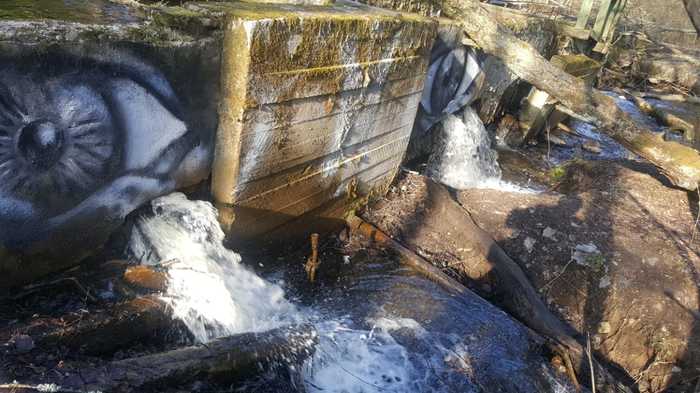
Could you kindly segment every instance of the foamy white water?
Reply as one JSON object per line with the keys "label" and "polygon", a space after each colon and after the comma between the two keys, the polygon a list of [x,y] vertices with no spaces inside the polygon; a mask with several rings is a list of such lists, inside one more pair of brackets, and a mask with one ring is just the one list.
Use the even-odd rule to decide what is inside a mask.
{"label": "foamy white water", "polygon": [[131,233],[130,250],[143,264],[160,265],[166,270],[169,278],[167,290],[161,297],[173,307],[173,317],[182,320],[198,342],[206,342],[214,338],[245,332],[260,332],[284,325],[312,320],[322,320],[315,325],[321,339],[314,355],[304,366],[304,379],[311,391],[321,388],[326,392],[344,392],[348,393],[374,391],[377,387],[398,391],[411,391],[408,384],[412,381],[412,368],[405,349],[394,341],[387,331],[380,328],[370,331],[350,329],[348,321],[324,321],[309,310],[301,310],[287,300],[283,288],[261,278],[242,264],[239,255],[223,246],[224,235],[218,223],[216,210],[209,202],[188,200],[184,194],[174,193],[152,201],[153,215],[140,220]]}
{"label": "foamy white water", "polygon": [[[479,346],[467,341],[463,332],[443,333],[429,332],[413,319],[392,317],[379,308],[372,318],[358,323],[348,318],[329,318],[312,309],[298,307],[286,299],[283,288],[258,276],[242,264],[239,255],[223,246],[224,235],[218,224],[216,210],[209,202],[188,200],[183,194],[175,193],[152,201],[153,214],[140,220],[134,228],[130,240],[130,251],[145,264],[160,265],[168,274],[168,288],[161,297],[173,307],[175,318],[182,320],[198,342],[206,342],[214,338],[245,332],[259,332],[294,323],[313,323],[319,336],[319,342],[314,349],[314,355],[301,366],[301,376],[308,392],[357,393],[382,391],[399,392],[433,392],[456,391],[467,393],[478,391],[468,375],[473,375],[471,359],[479,359]],[[498,363],[498,367],[506,367],[502,375],[517,371],[520,363],[505,360]],[[409,340],[412,351],[401,344],[400,340]]]}
{"label": "foamy white water", "polygon": [[337,321],[327,321],[316,324],[320,338],[318,347],[314,355],[304,366],[303,374],[311,391],[321,391],[335,393],[359,393],[375,391],[383,391],[410,392],[416,383],[415,372],[406,349],[395,341],[387,330],[377,327],[368,331],[349,328],[349,322]]}
{"label": "foamy white water", "polygon": [[261,278],[242,264],[239,255],[223,246],[224,234],[218,223],[216,210],[209,202],[188,200],[184,194],[174,193],[152,201],[153,216],[141,219],[133,230],[130,241],[131,252],[144,264],[151,265],[165,263],[169,281],[163,299],[172,306],[174,317],[181,319],[199,342],[205,342],[215,338],[245,332],[259,332],[299,321],[301,317],[295,306],[286,300],[284,290],[280,287]]}
{"label": "foamy white water", "polygon": [[438,147],[430,158],[427,172],[430,177],[441,183],[457,190],[474,189],[492,189],[510,192],[527,193],[537,192],[536,190],[522,187],[502,180],[502,173],[497,161],[498,155],[496,151],[491,148],[491,141],[488,133],[475,110],[466,106],[462,117],[449,115],[442,122],[442,134]]}

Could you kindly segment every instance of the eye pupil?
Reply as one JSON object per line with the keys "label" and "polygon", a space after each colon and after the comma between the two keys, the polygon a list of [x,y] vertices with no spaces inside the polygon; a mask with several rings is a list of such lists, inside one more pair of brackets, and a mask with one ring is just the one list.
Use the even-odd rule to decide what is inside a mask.
{"label": "eye pupil", "polygon": [[64,140],[64,132],[53,123],[42,119],[31,123],[23,127],[20,132],[17,146],[20,153],[31,165],[40,170],[46,170],[50,168],[59,160]]}

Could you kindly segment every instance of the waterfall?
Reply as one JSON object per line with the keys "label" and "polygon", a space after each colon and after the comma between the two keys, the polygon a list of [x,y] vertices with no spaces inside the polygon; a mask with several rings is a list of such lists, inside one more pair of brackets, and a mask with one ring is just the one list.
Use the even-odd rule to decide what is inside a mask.
{"label": "waterfall", "polygon": [[427,175],[439,182],[454,189],[461,190],[476,188],[485,188],[516,192],[527,192],[532,190],[527,190],[502,180],[502,173],[497,161],[498,155],[496,151],[491,148],[491,140],[488,133],[475,110],[470,107],[465,107],[462,116],[448,115],[441,121],[441,132],[428,162]]}
{"label": "waterfall", "polygon": [[169,278],[167,288],[161,297],[173,308],[173,317],[182,320],[198,342],[205,343],[213,338],[245,332],[260,332],[287,324],[313,322],[319,334],[320,342],[313,357],[303,366],[304,379],[311,390],[322,388],[326,392],[358,393],[367,391],[368,385],[373,390],[415,391],[416,378],[412,378],[412,366],[405,348],[397,343],[388,332],[380,326],[368,331],[351,327],[351,321],[342,319],[328,320],[313,310],[299,308],[286,299],[282,287],[261,278],[241,263],[241,256],[223,246],[224,235],[217,220],[217,211],[209,202],[188,200],[184,194],[174,193],[151,201],[152,215],[139,219],[132,231],[129,244],[130,253],[144,265],[157,265],[166,270]]}
{"label": "waterfall", "polygon": [[300,320],[299,311],[285,299],[284,290],[278,285],[266,281],[244,266],[239,255],[223,246],[224,234],[217,220],[217,211],[210,203],[203,201],[190,201],[182,193],[174,193],[152,201],[153,216],[141,218],[132,231],[130,242],[130,251],[142,264],[153,265],[164,263],[169,278],[168,287],[162,298],[173,308],[173,316],[183,321],[198,342],[205,342],[215,338],[245,332],[260,332]]}
{"label": "waterfall", "polygon": [[[356,393],[384,391],[399,392],[480,392],[479,384],[498,381],[499,386],[511,386],[522,392],[565,391],[558,388],[556,378],[542,386],[532,378],[549,378],[553,375],[543,363],[535,370],[527,360],[530,345],[523,329],[477,297],[455,298],[443,292],[432,283],[410,275],[400,275],[400,270],[381,270],[382,261],[374,261],[356,277],[357,281],[340,284],[337,291],[323,291],[316,306],[298,305],[287,299],[281,283],[273,283],[256,274],[242,263],[240,255],[223,246],[224,235],[217,220],[217,211],[209,202],[189,200],[182,193],[174,193],[151,201],[151,212],[138,219],[132,230],[129,245],[130,253],[142,263],[164,269],[168,278],[167,288],[160,297],[172,307],[174,318],[181,320],[200,344],[216,338],[246,332],[260,332],[290,324],[311,323],[320,337],[312,355],[303,365],[288,364],[289,369],[299,376],[307,392]],[[426,303],[437,313],[426,318]],[[465,334],[465,330],[479,333]],[[394,265],[389,259],[386,266]]]}

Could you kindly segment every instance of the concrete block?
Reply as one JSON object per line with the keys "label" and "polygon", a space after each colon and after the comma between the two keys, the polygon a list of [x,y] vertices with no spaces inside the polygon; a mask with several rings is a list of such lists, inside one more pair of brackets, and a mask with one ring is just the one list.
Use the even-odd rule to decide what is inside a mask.
{"label": "concrete block", "polygon": [[[237,222],[247,230],[248,222],[259,224],[250,234],[261,233],[312,211],[322,214],[341,212],[392,180],[405,149],[422,88],[429,51],[435,36],[435,23],[425,18],[348,3],[329,6],[230,2],[192,2],[179,6],[155,5],[135,7],[99,0],[89,2],[48,2],[42,7],[27,6],[26,2],[7,1],[0,11],[0,292],[77,264],[100,249],[129,214],[158,196],[204,183],[212,175],[214,196],[227,207],[235,204],[246,211]],[[334,207],[321,213],[322,205]],[[216,149],[216,166],[211,170]]]}
{"label": "concrete block", "polygon": [[212,177],[212,191],[215,201],[229,216],[224,219],[236,240],[251,239],[297,220],[304,215],[325,216],[323,207],[331,205],[351,207],[354,202],[388,186],[403,158],[421,96],[430,50],[436,34],[436,23],[426,18],[349,3],[339,3],[328,7],[308,7],[220,5],[212,6],[227,15],[224,42],[220,121]]}

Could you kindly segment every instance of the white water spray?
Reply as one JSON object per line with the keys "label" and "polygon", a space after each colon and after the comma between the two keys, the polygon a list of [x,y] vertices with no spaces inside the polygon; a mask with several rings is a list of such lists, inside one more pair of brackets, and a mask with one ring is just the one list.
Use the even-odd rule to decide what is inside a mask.
{"label": "white water spray", "polygon": [[239,255],[223,246],[224,234],[218,223],[216,210],[209,202],[188,200],[182,193],[175,193],[152,201],[153,215],[140,219],[131,234],[130,251],[144,264],[161,266],[167,270],[168,286],[162,298],[173,307],[173,317],[182,320],[198,342],[207,342],[214,338],[245,332],[260,332],[284,325],[314,320],[320,339],[314,355],[303,367],[304,378],[310,391],[357,393],[380,390],[401,391],[412,391],[416,378],[412,378],[412,367],[405,348],[395,342],[387,330],[379,327],[369,331],[350,328],[351,321],[325,321],[312,310],[301,310],[286,299],[282,288],[261,278],[242,264]]}
{"label": "white water spray", "polygon": [[132,233],[130,244],[131,251],[143,264],[152,265],[164,263],[169,280],[163,299],[172,306],[174,317],[183,321],[198,342],[205,342],[215,338],[245,332],[259,332],[299,321],[299,314],[294,306],[286,300],[282,288],[263,279],[244,266],[239,255],[223,246],[224,234],[218,223],[216,210],[210,203],[202,201],[189,201],[182,193],[175,193],[157,199],[152,202],[154,216],[141,219]]}
{"label": "white water spray", "polygon": [[532,192],[514,184],[506,182],[501,179],[502,173],[497,161],[498,155],[491,147],[491,141],[488,133],[475,110],[470,107],[465,107],[462,118],[449,114],[442,122],[442,133],[434,153],[430,156],[427,173],[430,177],[443,184],[458,190],[481,188],[494,189],[511,192]]}

